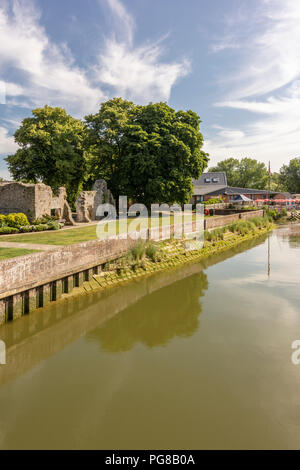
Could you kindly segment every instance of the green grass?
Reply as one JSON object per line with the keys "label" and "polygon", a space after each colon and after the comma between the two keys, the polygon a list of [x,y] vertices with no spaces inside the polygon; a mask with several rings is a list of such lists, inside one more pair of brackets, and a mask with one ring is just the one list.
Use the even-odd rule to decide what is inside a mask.
{"label": "green grass", "polygon": [[96,226],[95,225],[88,227],[84,227],[77,229],[73,229],[57,231],[48,231],[37,233],[28,234],[24,234],[9,236],[1,236],[0,241],[10,242],[29,243],[39,244],[60,245],[68,245],[85,241],[92,240],[97,238],[96,231]]}
{"label": "green grass", "polygon": [[[96,229],[97,225],[92,225],[79,228],[61,230],[59,231],[48,231],[37,233],[21,234],[9,236],[0,236],[0,241],[10,242],[29,243],[57,245],[68,245],[87,241],[97,239]],[[163,225],[168,225],[170,220],[166,217],[157,220],[157,224],[153,226]],[[113,235],[113,225],[108,223],[109,231],[109,235]],[[127,224],[130,230],[130,224],[135,219],[127,219]],[[119,222],[117,219],[116,231],[119,233]],[[170,221],[172,225],[175,218],[171,216]],[[187,217],[186,222],[190,221]],[[145,221],[147,219],[139,219]],[[121,230],[120,233],[125,231]],[[192,217],[195,218],[194,214]]]}
{"label": "green grass", "polygon": [[38,252],[38,250],[33,250],[18,248],[4,248],[0,247],[0,260],[21,256],[29,254],[36,252]]}

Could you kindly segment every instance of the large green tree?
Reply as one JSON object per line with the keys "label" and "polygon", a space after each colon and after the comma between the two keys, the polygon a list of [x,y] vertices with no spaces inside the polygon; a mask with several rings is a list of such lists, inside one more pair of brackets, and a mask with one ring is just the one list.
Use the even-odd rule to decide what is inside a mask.
{"label": "large green tree", "polygon": [[23,119],[20,127],[14,134],[15,140],[20,147],[15,154],[6,158],[10,172],[15,179],[30,182],[42,182],[51,186],[55,192],[59,186],[66,186],[69,199],[73,203],[86,175],[86,162],[84,146],[86,135],[86,127],[83,122],[68,115],[64,109],[56,107],[45,106],[45,107],[32,110],[33,117]]}
{"label": "large green tree", "polygon": [[227,175],[227,181],[229,186],[254,189],[266,189],[268,186],[268,171],[265,164],[257,161],[256,159],[244,158],[240,160],[233,158],[229,158],[220,162],[214,167],[210,168],[210,171],[214,172],[225,171]]}
{"label": "large green tree", "polygon": [[138,106],[131,102],[117,97],[102,104],[98,113],[86,117],[86,122],[89,129],[90,165],[92,178],[101,177],[107,180],[108,185],[116,197],[120,195],[127,195],[135,201],[144,203],[148,206],[152,203],[183,203],[188,202],[192,193],[192,178],[198,178],[207,165],[208,155],[201,150],[203,143],[203,137],[199,130],[200,120],[199,116],[191,111],[176,111],[164,103],[149,104],[145,106]]}
{"label": "large green tree", "polygon": [[272,172],[271,177],[271,191],[280,192],[284,192],[288,191],[286,185],[284,181],[282,181],[280,173],[276,172]]}
{"label": "large green tree", "polygon": [[300,157],[291,160],[288,165],[283,165],[280,171],[280,180],[281,184],[285,187],[288,192],[299,194],[300,192]]}

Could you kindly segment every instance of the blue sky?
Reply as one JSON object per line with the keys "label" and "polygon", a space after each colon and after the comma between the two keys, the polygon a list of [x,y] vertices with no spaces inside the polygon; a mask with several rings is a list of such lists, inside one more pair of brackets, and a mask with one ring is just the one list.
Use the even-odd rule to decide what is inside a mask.
{"label": "blue sky", "polygon": [[175,109],[191,109],[197,112],[202,120],[201,128],[205,141],[204,149],[210,153],[210,166],[227,157],[253,157],[266,163],[271,160],[272,170],[278,170],[282,164],[299,155],[300,127],[300,2],[296,0],[45,0],[1,0],[0,9],[0,176],[8,177],[8,173],[3,158],[17,149],[12,134],[24,117],[29,116],[33,108],[44,105],[63,106],[72,115],[82,118],[88,113],[96,111],[102,101],[114,96],[121,96],[142,104],[151,101],[166,101]]}

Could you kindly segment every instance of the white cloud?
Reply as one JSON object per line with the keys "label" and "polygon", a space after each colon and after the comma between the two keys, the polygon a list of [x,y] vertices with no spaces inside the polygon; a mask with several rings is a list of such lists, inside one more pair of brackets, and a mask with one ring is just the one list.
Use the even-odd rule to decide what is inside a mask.
{"label": "white cloud", "polygon": [[0,127],[0,154],[7,154],[14,153],[18,147],[14,140],[14,137],[10,136],[9,137],[8,130],[3,127]]}
{"label": "white cloud", "polygon": [[[148,100],[166,100],[170,97],[171,88],[177,79],[187,73],[186,62],[169,64],[160,61],[162,49],[158,43],[137,47],[133,47],[134,20],[119,0],[105,0],[110,8],[116,24],[116,33],[106,41],[99,55],[98,63],[91,64],[89,68],[83,69],[77,66],[73,57],[65,44],[60,45],[53,43],[40,23],[40,15],[32,1],[14,0],[10,3],[4,3],[0,8],[0,65],[3,74],[7,68],[13,67],[19,71],[19,82],[6,83],[6,102],[10,104],[30,107],[47,104],[66,107],[68,111],[80,116],[96,110],[102,100],[110,98],[103,90],[103,84],[111,86],[110,96],[119,95],[144,102]],[[120,43],[116,38],[122,30],[122,39]],[[3,91],[3,76],[2,75],[0,84]]]}
{"label": "white cloud", "polygon": [[[0,65],[2,69],[13,66],[22,74],[22,87],[18,84],[6,85],[7,103],[31,106],[48,104],[66,106],[71,110],[82,112],[92,110],[105,95],[100,89],[92,86],[85,71],[74,65],[71,55],[65,47],[52,44],[44,29],[39,23],[39,15],[31,2],[13,0],[11,11],[5,6],[0,9]],[[13,95],[14,101],[9,100]]]}
{"label": "white cloud", "polygon": [[105,52],[100,57],[100,64],[98,72],[101,82],[111,86],[118,95],[125,96],[142,104],[152,101],[166,101],[169,99],[172,87],[179,77],[186,75],[189,69],[189,64],[186,60],[180,63],[167,64],[158,62],[162,52],[161,46],[152,44],[138,47],[139,48],[130,48],[127,43],[120,43],[115,40],[108,40]]}
{"label": "white cloud", "polygon": [[120,29],[123,36],[123,40],[127,40],[131,45],[133,41],[133,35],[135,23],[133,18],[127,11],[123,4],[118,0],[106,0],[113,14],[115,22],[116,22],[118,31],[116,32],[120,33]]}
{"label": "white cloud", "polygon": [[[235,129],[229,129],[226,136],[223,131],[217,133],[216,137],[206,143],[206,150],[210,152],[212,160],[218,160],[231,156],[244,156],[251,155],[265,162],[271,160],[273,168],[277,170],[283,162],[287,163],[289,159],[300,154],[299,138],[300,134],[300,95],[299,91],[300,69],[299,53],[300,49],[300,3],[293,0],[264,0],[261,5],[259,17],[248,15],[246,20],[248,25],[252,23],[251,34],[245,38],[241,34],[242,28],[237,28],[236,42],[244,52],[239,58],[237,64],[233,64],[233,72],[223,86],[230,86],[222,101],[215,103],[216,106],[247,111],[258,115],[256,122],[246,125],[241,124]],[[240,131],[244,134],[238,141],[232,131]],[[223,44],[225,50],[226,46],[226,39]]]}
{"label": "white cloud", "polygon": [[172,87],[179,78],[185,76],[190,70],[189,60],[185,59],[179,62],[169,63],[160,61],[164,51],[162,44],[164,37],[155,42],[151,42],[135,47],[133,45],[133,36],[135,23],[131,15],[130,16],[119,0],[106,0],[114,16],[118,23],[118,32],[121,33],[121,40],[117,38],[120,34],[115,34],[106,41],[106,46],[104,50],[99,56],[99,64],[96,71],[101,83],[108,85],[114,90],[116,94],[138,102],[142,104],[152,101],[167,101],[170,96]]}
{"label": "white cloud", "polygon": [[[15,67],[22,75],[22,87],[18,83],[6,85],[7,103],[31,106],[48,104],[66,106],[71,110],[82,112],[92,110],[105,95],[99,88],[92,86],[85,71],[74,65],[71,55],[65,47],[52,44],[44,29],[39,23],[39,15],[31,2],[13,0],[11,10],[5,5],[0,8],[0,65],[3,71],[7,67]],[[9,100],[13,96],[15,100]]]}

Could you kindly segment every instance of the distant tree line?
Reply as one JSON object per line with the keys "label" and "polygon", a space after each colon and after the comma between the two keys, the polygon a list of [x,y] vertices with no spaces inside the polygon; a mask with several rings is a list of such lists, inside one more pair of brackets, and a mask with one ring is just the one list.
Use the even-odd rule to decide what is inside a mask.
{"label": "distant tree line", "polygon": [[[228,186],[253,188],[258,189],[268,189],[269,185],[269,172],[265,164],[257,161],[256,159],[246,158],[239,160],[235,158],[227,158],[208,170],[213,172],[226,171]],[[271,173],[270,182],[270,187],[272,191],[296,193],[300,193],[300,158],[295,158],[290,161],[288,165],[283,165],[278,173],[274,172]]]}
{"label": "distant tree line", "polygon": [[199,129],[200,117],[193,111],[176,111],[163,102],[141,106],[120,98],[115,98],[101,104],[99,111],[80,120],[68,115],[64,109],[47,106],[32,110],[32,117],[25,118],[14,136],[19,148],[16,153],[6,158],[9,170],[15,180],[30,182],[43,182],[51,186],[55,192],[59,186],[66,186],[70,202],[74,202],[77,195],[82,189],[90,189],[95,179],[104,178],[116,199],[121,195],[126,195],[134,201],[149,205],[154,202],[161,203],[187,203],[192,195],[192,178],[198,178],[207,166],[208,154],[202,150],[203,137]]}

